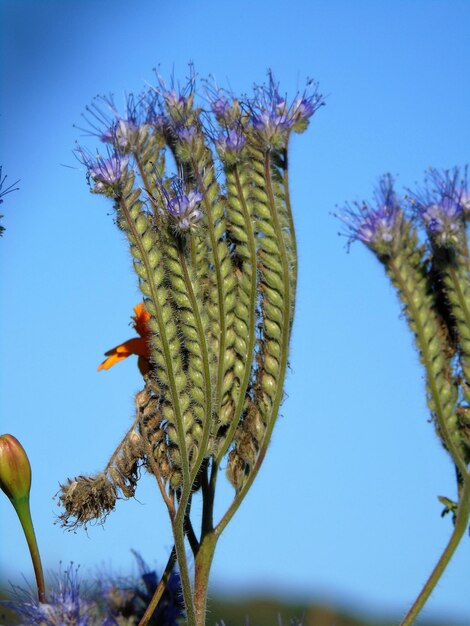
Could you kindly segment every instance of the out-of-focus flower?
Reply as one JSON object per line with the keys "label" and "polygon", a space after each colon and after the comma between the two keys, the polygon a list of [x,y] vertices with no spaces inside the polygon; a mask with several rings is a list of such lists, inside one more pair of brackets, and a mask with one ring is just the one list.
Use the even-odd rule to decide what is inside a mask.
{"label": "out-of-focus flower", "polygon": [[[140,555],[134,552],[139,567],[139,580],[133,580],[126,579],[121,581],[103,580],[99,581],[100,596],[104,601],[107,611],[107,624],[121,624],[123,619],[129,620],[128,624],[137,624],[143,616],[146,609],[151,600],[159,582],[159,578],[156,572],[148,567]],[[162,596],[149,622],[150,626],[176,626],[178,620],[183,614],[184,609],[182,599],[180,578],[178,572],[173,571],[168,581]]]}
{"label": "out-of-focus flower", "polygon": [[134,322],[133,325],[139,336],[128,340],[105,353],[106,359],[99,365],[98,370],[108,369],[118,362],[128,357],[132,354],[138,355],[138,366],[141,373],[145,375],[149,372],[150,366],[150,357],[151,353],[149,344],[151,332],[148,323],[151,317],[145,308],[143,303],[139,303],[134,309],[135,314],[132,318]]}
{"label": "out-of-focus flower", "polygon": [[71,564],[65,571],[59,573],[45,603],[39,602],[32,593],[13,585],[14,599],[5,603],[21,620],[22,626],[98,626],[101,622],[96,615],[90,602],[83,599],[80,595],[80,586],[78,580],[78,569]]}
{"label": "out-of-focus flower", "polygon": [[421,210],[420,215],[428,231],[431,238],[435,240],[438,245],[445,246],[456,242],[458,235],[462,228],[463,224],[462,216],[463,212],[463,207],[451,198],[443,198],[439,204],[432,204],[425,207]]}
{"label": "out-of-focus flower", "polygon": [[215,145],[220,156],[223,159],[237,158],[246,143],[246,139],[240,129],[232,128],[218,134],[218,138],[215,142]]}
{"label": "out-of-focus flower", "polygon": [[228,100],[225,96],[218,96],[215,100],[211,101],[211,109],[215,116],[218,118],[224,119],[227,113],[231,106]]}

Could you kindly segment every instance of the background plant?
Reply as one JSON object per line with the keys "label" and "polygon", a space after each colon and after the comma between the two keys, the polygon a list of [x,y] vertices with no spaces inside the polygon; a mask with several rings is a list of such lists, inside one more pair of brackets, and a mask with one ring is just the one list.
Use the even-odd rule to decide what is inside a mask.
{"label": "background plant", "polygon": [[[449,562],[460,540],[467,529],[470,515],[470,472],[468,467],[470,460],[470,259],[468,241],[468,226],[470,215],[470,197],[467,184],[467,169],[462,174],[457,168],[451,171],[430,170],[424,190],[409,192],[408,202],[400,202],[394,190],[391,176],[383,177],[377,190],[375,204],[357,204],[343,212],[342,219],[349,228],[351,240],[357,239],[366,245],[383,265],[401,301],[404,315],[413,334],[425,375],[427,402],[438,437],[454,463],[457,482],[457,495],[455,501],[447,497],[438,498],[445,505],[443,515],[450,513],[454,524],[454,531],[448,544],[419,597],[405,618],[403,624],[412,624]],[[419,231],[424,234],[424,242],[419,239]]]}

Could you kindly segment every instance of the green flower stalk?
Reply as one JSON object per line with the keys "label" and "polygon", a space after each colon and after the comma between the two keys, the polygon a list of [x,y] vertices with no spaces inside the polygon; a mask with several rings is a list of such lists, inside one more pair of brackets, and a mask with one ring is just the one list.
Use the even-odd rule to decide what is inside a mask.
{"label": "green flower stalk", "polygon": [[[391,176],[384,176],[376,193],[376,205],[372,206],[366,203],[347,208],[340,217],[347,226],[351,240],[359,240],[369,248],[383,265],[402,302],[404,313],[414,337],[426,377],[428,406],[439,438],[454,462],[457,479],[457,503],[445,497],[438,498],[446,505],[444,513],[453,512],[454,530],[448,544],[426,584],[401,625],[408,626],[413,623],[446,567],[468,525],[470,514],[470,404],[470,262],[468,242],[469,209],[466,170],[463,177],[457,168],[452,171],[442,173],[432,169],[429,173],[424,191],[409,192],[408,203],[400,202],[394,191]],[[420,234],[424,235],[424,243],[420,243]]]}
{"label": "green flower stalk", "polygon": [[[133,339],[109,352],[102,369],[131,353],[139,354],[139,366],[144,375],[145,387],[136,397],[136,415],[134,423],[102,473],[95,477],[80,477],[63,486],[60,499],[65,507],[64,524],[73,524],[107,516],[119,495],[132,495],[139,464],[153,474],[168,509],[182,585],[188,624],[202,626],[205,622],[207,589],[211,565],[218,538],[240,505],[261,467],[281,404],[293,318],[297,271],[296,244],[288,187],[287,156],[291,133],[305,131],[309,119],[324,102],[312,85],[289,106],[270,73],[268,85],[256,87],[253,97],[240,100],[207,84],[205,100],[210,102],[210,111],[198,106],[193,72],[182,90],[167,86],[161,78],[150,92],[128,100],[126,114],[121,116],[109,97],[87,109],[95,132],[108,147],[108,155],[78,152],[87,169],[92,192],[105,195],[114,201],[118,226],[127,236],[146,310],[145,330],[135,326],[146,346]],[[233,501],[219,520],[214,520],[214,506],[219,469],[223,465],[234,490]],[[202,496],[202,515],[196,527],[190,505],[196,491]],[[191,581],[186,548],[188,543],[194,558],[194,575]],[[177,175],[168,175],[168,161],[175,163]],[[139,442],[131,447],[130,435]]]}
{"label": "green flower stalk", "polygon": [[22,526],[29,548],[36,579],[39,602],[45,603],[45,589],[43,571],[30,511],[31,468],[26,452],[18,440],[12,435],[6,434],[0,436],[0,487],[10,500],[16,512]]}

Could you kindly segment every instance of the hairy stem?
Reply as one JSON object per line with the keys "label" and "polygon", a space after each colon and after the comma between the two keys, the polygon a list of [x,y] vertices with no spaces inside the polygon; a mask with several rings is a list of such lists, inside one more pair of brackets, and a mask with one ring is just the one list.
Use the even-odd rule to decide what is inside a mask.
{"label": "hairy stem", "polygon": [[467,528],[470,515],[470,475],[466,474],[463,487],[461,494],[455,522],[454,530],[448,543],[431,574],[413,605],[399,626],[411,626],[424,606],[439,580],[451,559],[459,543]]}

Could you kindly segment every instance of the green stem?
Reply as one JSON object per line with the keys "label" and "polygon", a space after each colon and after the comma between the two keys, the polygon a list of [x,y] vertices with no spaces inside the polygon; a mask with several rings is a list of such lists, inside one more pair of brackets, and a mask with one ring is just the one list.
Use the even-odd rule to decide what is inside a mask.
{"label": "green stem", "polygon": [[456,517],[454,530],[446,547],[430,576],[416,600],[402,622],[400,626],[411,626],[425,604],[451,559],[459,543],[467,528],[470,515],[470,476],[468,473],[465,478],[464,485],[461,495]]}
{"label": "green stem", "polygon": [[29,501],[29,494],[27,497],[16,501],[11,500],[19,519],[23,529],[30,553],[35,575],[38,593],[38,598],[40,603],[45,603],[45,586],[42,565],[31,516]]}
{"label": "green stem", "polygon": [[172,572],[176,561],[176,549],[173,547],[165,569],[159,583],[149,604],[143,616],[137,626],[146,626],[150,620],[163,594]]}
{"label": "green stem", "polygon": [[194,599],[196,618],[196,626],[204,626],[205,624],[208,584],[210,571],[218,536],[213,532],[204,536],[199,550],[195,560],[195,576]]}
{"label": "green stem", "polygon": [[180,522],[178,520],[178,515],[172,521],[172,527],[175,544],[176,556],[178,564],[180,576],[182,591],[186,612],[187,622],[187,626],[196,626],[196,618],[191,585],[185,544],[184,519]]}

